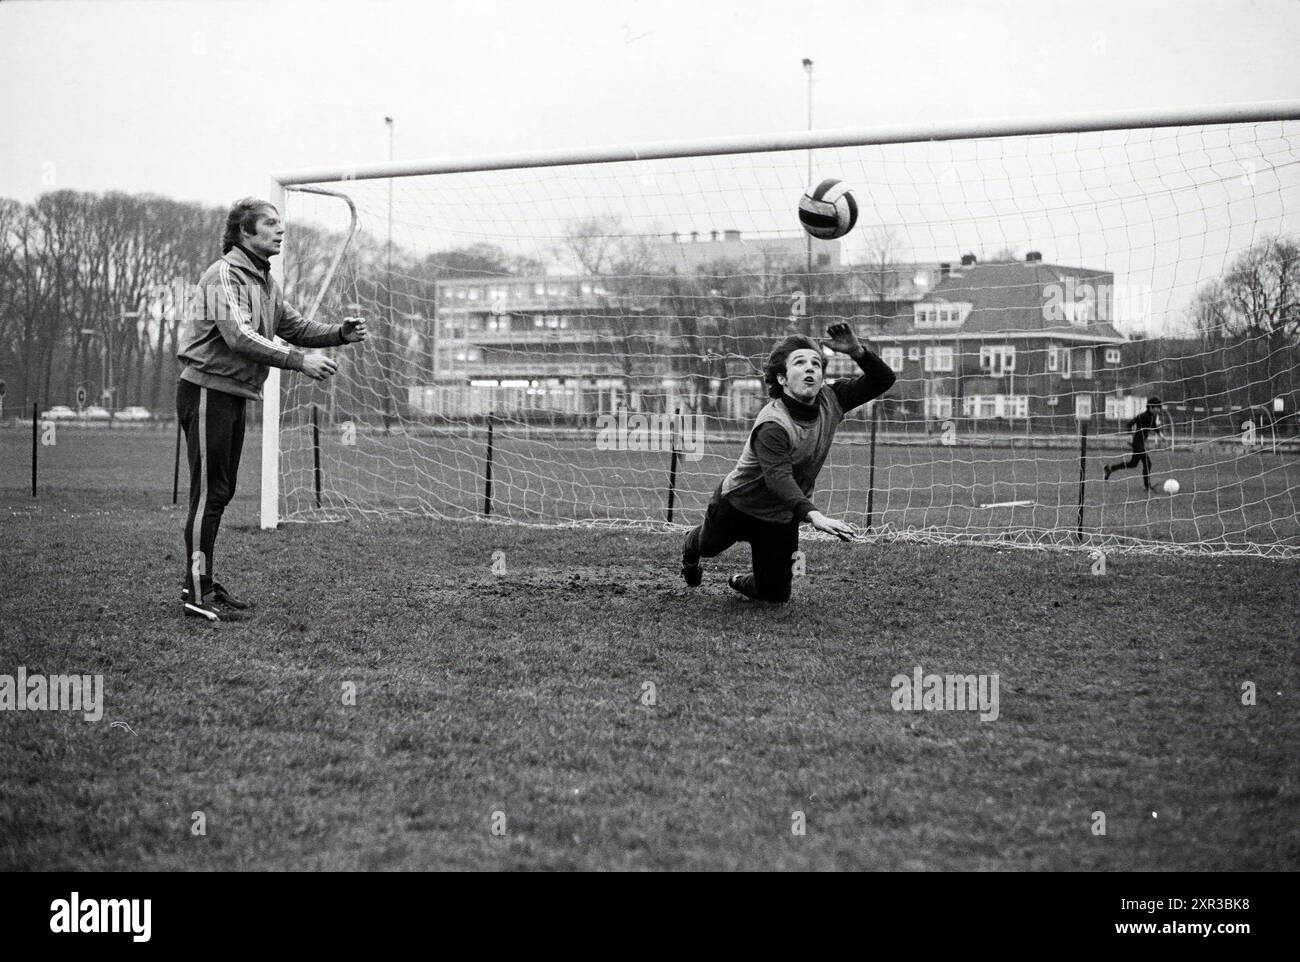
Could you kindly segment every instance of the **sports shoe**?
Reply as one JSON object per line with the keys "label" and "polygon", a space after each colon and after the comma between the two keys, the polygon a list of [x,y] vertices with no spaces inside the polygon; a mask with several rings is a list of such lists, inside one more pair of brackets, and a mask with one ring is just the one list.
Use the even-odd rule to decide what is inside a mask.
{"label": "sports shoe", "polygon": [[[235,610],[246,610],[252,607],[251,602],[240,599],[233,595],[221,583],[213,583],[210,591],[206,592],[203,599],[206,604],[214,603]],[[190,598],[190,588],[187,586],[182,588],[182,600],[188,602]]]}
{"label": "sports shoe", "polygon": [[751,592],[747,585],[748,575],[738,574],[734,574],[728,577],[728,587],[749,598],[754,599],[755,597]]}
{"label": "sports shoe", "polygon": [[192,603],[187,600],[183,602],[183,613],[185,617],[192,617],[203,618],[210,622],[219,622],[221,618],[218,612],[210,602],[204,602],[197,604]]}

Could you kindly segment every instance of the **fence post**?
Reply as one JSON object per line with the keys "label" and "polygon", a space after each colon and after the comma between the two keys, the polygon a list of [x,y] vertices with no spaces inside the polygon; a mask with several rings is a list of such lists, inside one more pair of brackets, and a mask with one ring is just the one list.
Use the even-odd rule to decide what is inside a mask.
{"label": "fence post", "polygon": [[312,404],[312,411],[313,450],[314,462],[314,481],[315,503],[318,510],[321,506],[321,471],[319,417],[319,408],[317,404]]}
{"label": "fence post", "polygon": [[1080,468],[1078,506],[1077,539],[1081,544],[1083,540],[1083,526],[1085,495],[1087,438],[1088,434],[1088,421],[1080,420]]}
{"label": "fence post", "polygon": [[33,403],[32,410],[32,437],[31,460],[31,494],[34,499],[37,495],[37,474],[38,452],[38,404]]}
{"label": "fence post", "polygon": [[873,523],[874,497],[874,481],[875,471],[877,434],[880,411],[880,401],[874,401],[872,405],[872,416],[870,432],[869,463],[869,479],[866,518],[866,530],[871,530]]}
{"label": "fence post", "polygon": [[674,510],[675,488],[678,460],[678,428],[680,417],[680,407],[676,408],[671,434],[670,446],[671,450],[670,469],[667,508],[667,523],[672,524]]}
{"label": "fence post", "polygon": [[490,516],[492,509],[492,476],[494,436],[493,432],[494,412],[488,412],[488,431],[485,471],[484,516]]}
{"label": "fence post", "polygon": [[178,414],[177,420],[174,459],[173,484],[173,505],[178,505],[179,479],[179,468],[182,428],[182,422]]}

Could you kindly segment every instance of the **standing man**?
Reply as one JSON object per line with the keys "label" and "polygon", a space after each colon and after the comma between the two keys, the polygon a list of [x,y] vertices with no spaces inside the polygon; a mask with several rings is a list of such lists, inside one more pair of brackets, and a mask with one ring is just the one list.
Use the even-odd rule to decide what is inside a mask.
{"label": "standing man", "polygon": [[1132,452],[1131,458],[1106,465],[1104,469],[1104,480],[1109,480],[1113,472],[1136,467],[1141,465],[1144,487],[1148,494],[1151,490],[1150,480],[1151,460],[1147,450],[1148,436],[1153,432],[1163,440],[1163,434],[1160,426],[1162,403],[1158,397],[1149,397],[1145,411],[1141,412],[1126,423],[1126,430],[1133,430],[1131,445]]}
{"label": "standing man", "polygon": [[783,603],[790,598],[794,555],[798,547],[799,525],[805,521],[848,542],[855,534],[850,524],[824,516],[809,499],[837,428],[847,412],[886,392],[895,382],[895,374],[879,357],[861,345],[849,323],[839,323],[827,329],[830,349],[853,357],[863,372],[856,380],[824,384],[825,359],[821,346],[805,336],[788,336],[771,352],[764,375],[771,401],[759,412],[735,468],[721,481],[707,509],[704,523],[688,532],[683,550],[682,575],[688,586],[697,587],[702,581],[701,557],[714,557],[740,540],[751,543],[752,573],[731,575],[728,585],[748,598]]}
{"label": "standing man", "polygon": [[[338,346],[366,339],[365,320],[350,317],[338,326],[307,319],[284,300],[281,289],[271,275],[269,259],[280,252],[285,229],[277,209],[268,202],[252,197],[237,201],[229,211],[222,241],[222,256],[203,273],[190,308],[192,322],[177,358],[181,366],[177,394],[178,417],[185,432],[190,473],[190,504],[184,535],[187,568],[182,593],[184,615],[219,622],[221,609],[240,610],[251,607],[213,579],[214,545],[224,510],[234,494],[244,436],[246,401],[260,400],[268,366],[299,371],[318,381],[335,374],[338,366],[326,355],[297,349]],[[275,343],[277,335],[296,347]]]}

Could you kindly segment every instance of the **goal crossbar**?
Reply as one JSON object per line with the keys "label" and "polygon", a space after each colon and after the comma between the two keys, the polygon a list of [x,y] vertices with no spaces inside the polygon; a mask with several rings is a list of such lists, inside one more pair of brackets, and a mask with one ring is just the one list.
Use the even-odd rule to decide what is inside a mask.
{"label": "goal crossbar", "polygon": [[1011,119],[914,124],[815,131],[802,131],[700,140],[658,142],[610,147],[564,149],[475,157],[379,162],[302,169],[272,174],[272,179],[282,186],[496,170],[504,170],[813,149],[1116,130],[1300,120],[1300,99],[1194,107],[1134,110]]}

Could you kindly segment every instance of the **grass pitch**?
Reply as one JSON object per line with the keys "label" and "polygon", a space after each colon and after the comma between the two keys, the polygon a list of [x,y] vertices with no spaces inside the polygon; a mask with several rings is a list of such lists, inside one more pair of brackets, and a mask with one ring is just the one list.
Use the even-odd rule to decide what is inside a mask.
{"label": "grass pitch", "polygon": [[[26,492],[26,435],[0,431],[0,672],[103,674],[107,705],[99,724],[67,712],[0,712],[0,869],[852,868],[857,869],[1294,869],[1300,866],[1300,792],[1296,562],[1113,555],[1099,578],[1084,553],[805,542],[807,570],[786,607],[751,604],[725,589],[725,574],[748,564],[745,545],[710,563],[704,587],[690,591],[677,578],[678,537],[648,532],[559,530],[417,520],[256,528],[257,456],[252,442],[218,545],[217,575],[260,602],[253,619],[211,626],[179,617],[182,509],[170,507],[171,437],[165,433],[65,432],[42,455],[42,496]],[[1000,675],[1000,718],[983,723],[974,712],[894,712],[890,679],[920,666],[924,672]],[[1245,681],[1255,683],[1257,705],[1241,704]],[[791,834],[794,812],[805,816],[806,835]],[[207,834],[193,835],[194,812],[204,813]],[[1094,834],[1095,812],[1105,812],[1106,835]]]}

